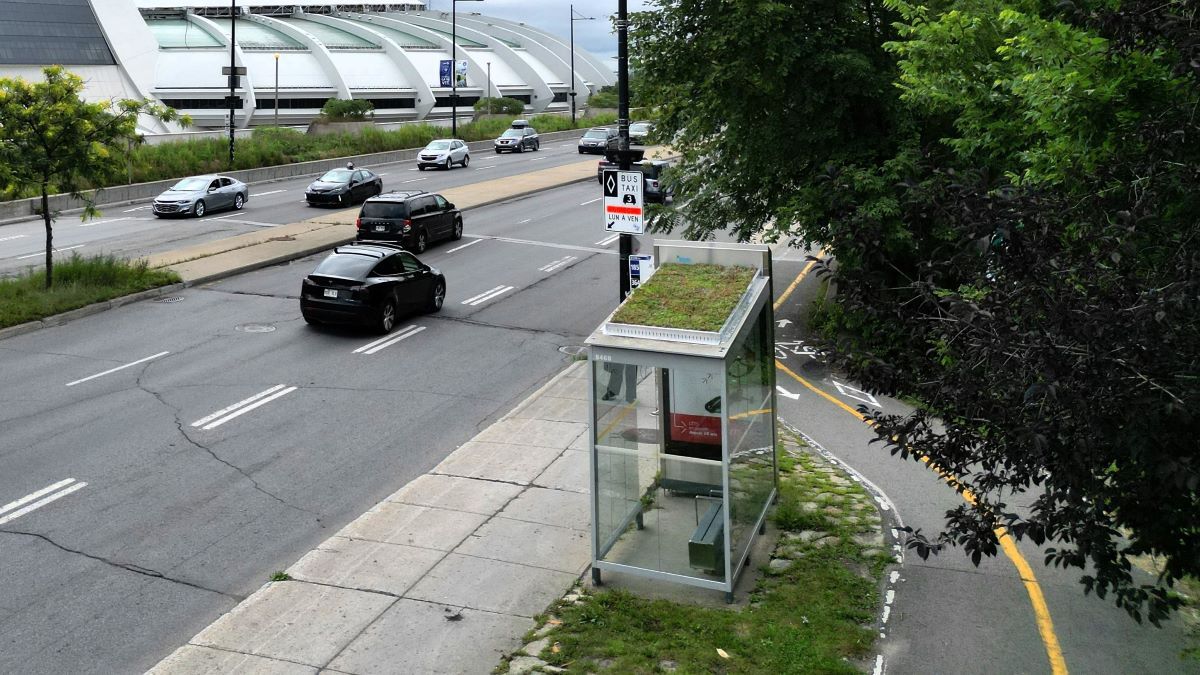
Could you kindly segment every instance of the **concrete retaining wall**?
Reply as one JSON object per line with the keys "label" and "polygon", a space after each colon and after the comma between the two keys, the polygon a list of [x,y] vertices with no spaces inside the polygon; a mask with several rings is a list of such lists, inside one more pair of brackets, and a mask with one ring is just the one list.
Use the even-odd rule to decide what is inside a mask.
{"label": "concrete retaining wall", "polygon": [[[336,158],[222,173],[250,184],[262,183],[303,176],[317,176],[332,168],[344,166],[348,161],[369,168],[376,165],[414,160],[420,149],[416,148]],[[153,198],[176,183],[177,179],[103,188],[97,197],[96,205],[102,208],[106,206],[118,206]],[[39,217],[40,197],[0,203],[0,226]],[[80,211],[84,206],[83,202],[65,194],[50,195],[50,210],[61,215]],[[541,134],[542,141],[553,142],[580,137],[585,130],[578,129]],[[472,152],[492,151],[492,140],[470,142],[468,146]]]}

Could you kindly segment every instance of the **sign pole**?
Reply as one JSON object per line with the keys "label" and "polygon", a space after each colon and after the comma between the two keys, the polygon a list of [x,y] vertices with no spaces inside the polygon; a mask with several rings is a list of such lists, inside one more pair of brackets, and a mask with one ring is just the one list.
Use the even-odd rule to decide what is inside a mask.
{"label": "sign pole", "polygon": [[[628,80],[627,18],[627,0],[618,0],[617,28],[618,32],[618,87],[619,105],[618,110],[619,142],[618,146],[619,166],[620,171],[628,171],[631,165],[629,153],[629,103]],[[632,252],[632,235],[622,232],[619,236],[619,302],[623,302],[630,292],[629,279],[629,257]]]}
{"label": "sign pole", "polygon": [[237,85],[235,53],[236,35],[236,25],[237,13],[236,0],[231,0],[230,45],[229,108],[229,140],[228,159],[229,169],[232,170],[234,166],[235,140],[235,86]]}

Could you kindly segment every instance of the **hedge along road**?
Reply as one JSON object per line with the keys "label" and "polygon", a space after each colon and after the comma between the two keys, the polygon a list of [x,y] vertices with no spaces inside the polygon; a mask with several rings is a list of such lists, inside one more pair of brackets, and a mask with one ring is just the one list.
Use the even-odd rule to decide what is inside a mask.
{"label": "hedge along road", "polygon": [[[202,218],[159,219],[151,213],[151,200],[122,206],[104,206],[100,217],[84,222],[75,214],[62,214],[54,223],[54,243],[58,256],[111,254],[124,258],[142,257],[155,253],[311,218],[328,211],[324,208],[308,207],[304,201],[304,191],[315,175],[250,185],[250,198],[243,210],[211,212]],[[470,166],[444,170],[418,171],[413,160],[379,165],[363,165],[382,176],[384,190],[414,190],[435,191],[577,162],[598,162],[600,155],[578,155],[575,137],[543,142],[538,152],[496,154],[490,149],[472,151]],[[11,275],[33,266],[40,266],[44,259],[44,226],[41,220],[30,219],[0,227],[0,276]]]}
{"label": "hedge along road", "polygon": [[[1195,662],[1180,661],[1179,654],[1189,646],[1186,630],[1176,621],[1161,629],[1137,624],[1109,601],[1085,595],[1078,581],[1079,570],[1042,567],[1036,574],[1029,560],[1042,560],[1042,551],[1030,542],[1017,542],[1003,531],[997,531],[1004,557],[986,558],[976,568],[960,550],[950,550],[924,561],[913,555],[903,555],[903,563],[886,590],[894,600],[881,627],[877,673],[1026,672],[1068,673],[1068,667],[1087,673],[1164,672],[1200,671]],[[943,525],[944,513],[974,495],[954,493],[934,466],[890,456],[881,444],[871,442],[875,437],[858,405],[902,414],[905,404],[862,391],[827,369],[819,354],[805,344],[804,328],[788,320],[776,328],[779,415],[805,432],[888,494],[908,526],[936,533]],[[821,285],[809,276],[815,263],[807,263],[776,301],[776,318],[805,316]]]}

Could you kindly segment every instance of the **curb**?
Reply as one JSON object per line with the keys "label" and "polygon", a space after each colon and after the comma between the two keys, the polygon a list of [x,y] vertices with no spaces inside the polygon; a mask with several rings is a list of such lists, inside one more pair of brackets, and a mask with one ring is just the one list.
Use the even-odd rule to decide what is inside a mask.
{"label": "curb", "polygon": [[151,289],[95,303],[37,320],[0,329],[0,340],[25,334],[45,328],[62,325],[76,319],[94,315],[115,308],[143,300],[168,294],[185,288],[191,285],[187,281]]}

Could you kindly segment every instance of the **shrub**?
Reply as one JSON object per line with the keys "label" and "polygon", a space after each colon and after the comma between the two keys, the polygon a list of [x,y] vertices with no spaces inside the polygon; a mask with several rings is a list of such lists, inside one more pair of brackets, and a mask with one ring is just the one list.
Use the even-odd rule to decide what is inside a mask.
{"label": "shrub", "polygon": [[614,108],[618,107],[619,101],[618,95],[614,92],[606,91],[603,89],[591,95],[588,99],[588,105],[592,107],[607,108]]}
{"label": "shrub", "polygon": [[519,100],[507,97],[495,98],[496,97],[480,98],[474,105],[474,110],[479,111],[485,110],[489,113],[494,114],[501,114],[518,116],[523,114],[525,104]]}
{"label": "shrub", "polygon": [[373,114],[373,105],[368,101],[359,99],[351,100],[332,98],[326,102],[321,111],[321,118],[330,121],[360,121],[370,118]]}

